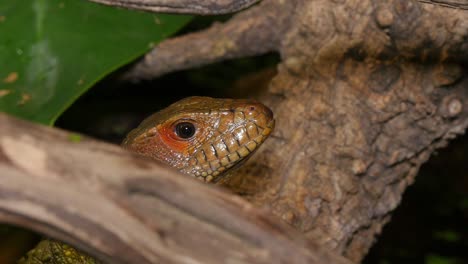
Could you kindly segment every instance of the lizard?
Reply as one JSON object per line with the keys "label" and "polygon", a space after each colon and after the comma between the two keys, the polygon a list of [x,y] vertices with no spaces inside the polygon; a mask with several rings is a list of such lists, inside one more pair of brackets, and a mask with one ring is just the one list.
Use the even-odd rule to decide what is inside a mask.
{"label": "lizard", "polygon": [[[148,157],[173,167],[185,174],[207,183],[216,183],[230,175],[234,168],[247,160],[269,136],[274,129],[275,123],[272,112],[269,108],[257,101],[244,99],[222,99],[207,97],[189,97],[174,103],[143,120],[138,127],[129,132],[121,144],[123,148],[140,155]],[[95,264],[101,262],[64,243],[50,239],[44,239],[24,257],[19,260],[18,264],[70,264],[74,263]]]}

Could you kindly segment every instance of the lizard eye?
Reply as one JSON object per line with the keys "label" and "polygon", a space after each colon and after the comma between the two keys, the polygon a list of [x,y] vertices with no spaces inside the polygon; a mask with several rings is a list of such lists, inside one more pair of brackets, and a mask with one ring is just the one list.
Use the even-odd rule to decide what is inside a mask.
{"label": "lizard eye", "polygon": [[178,123],[175,127],[175,132],[177,136],[183,139],[187,139],[192,138],[196,131],[195,125],[189,122],[180,122],[182,123]]}

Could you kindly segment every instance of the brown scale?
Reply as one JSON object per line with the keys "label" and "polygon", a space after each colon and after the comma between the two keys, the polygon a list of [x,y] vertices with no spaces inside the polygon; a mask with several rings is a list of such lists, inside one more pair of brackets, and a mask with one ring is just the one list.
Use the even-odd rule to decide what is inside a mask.
{"label": "brown scale", "polygon": [[193,176],[206,182],[216,182],[231,168],[245,160],[263,143],[273,130],[275,122],[271,110],[262,104],[252,100],[224,99],[218,99],[206,97],[190,97],[179,101],[145,119],[138,127],[130,132],[122,143],[123,147],[137,153],[163,162],[178,169],[182,172]]}

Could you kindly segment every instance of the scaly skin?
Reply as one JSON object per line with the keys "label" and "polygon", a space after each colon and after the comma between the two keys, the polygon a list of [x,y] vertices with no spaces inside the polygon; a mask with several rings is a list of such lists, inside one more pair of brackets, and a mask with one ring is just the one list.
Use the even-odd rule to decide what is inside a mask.
{"label": "scaly skin", "polygon": [[[206,97],[190,97],[179,101],[145,119],[138,127],[130,132],[122,143],[122,147],[134,152],[157,160],[176,168],[183,173],[194,177],[205,182],[217,182],[235,167],[251,156],[272,132],[275,123],[270,109],[260,103],[251,100],[217,99]],[[74,263],[91,264],[99,263],[98,261],[60,242],[49,240],[43,240],[24,257],[20,260],[18,264],[70,264]],[[190,137],[181,136],[177,128],[182,123],[194,128],[193,135],[189,132]]]}
{"label": "scaly skin", "polygon": [[19,260],[18,264],[78,264],[94,264],[101,263],[89,256],[88,256],[65,244],[64,243],[47,239],[43,239],[35,248],[28,252],[27,256],[26,256]]}
{"label": "scaly skin", "polygon": [[[269,135],[274,127],[273,113],[265,106],[257,102],[249,100],[217,99],[206,97],[189,97],[173,104],[167,108],[152,115],[142,122],[139,127],[130,132],[123,142],[123,147],[135,152],[169,164],[184,173],[206,182],[216,182],[224,172],[245,159],[260,146]],[[184,139],[177,135],[175,127],[182,122],[188,122],[194,125],[196,132],[191,138]]]}

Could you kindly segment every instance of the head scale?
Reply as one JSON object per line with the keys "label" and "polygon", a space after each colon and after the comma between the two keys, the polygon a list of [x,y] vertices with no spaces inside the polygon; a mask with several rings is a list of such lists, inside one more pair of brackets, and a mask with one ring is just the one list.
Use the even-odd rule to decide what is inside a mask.
{"label": "head scale", "polygon": [[138,127],[130,132],[122,143],[123,147],[140,154],[166,163],[178,169],[182,172],[193,176],[206,182],[217,181],[221,175],[238,163],[247,159],[264,141],[270,134],[275,126],[272,111],[262,104],[252,100],[218,99],[206,97],[190,97],[179,101],[145,119]]}

